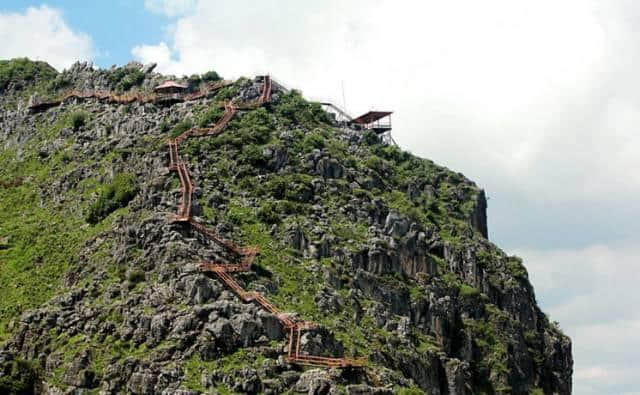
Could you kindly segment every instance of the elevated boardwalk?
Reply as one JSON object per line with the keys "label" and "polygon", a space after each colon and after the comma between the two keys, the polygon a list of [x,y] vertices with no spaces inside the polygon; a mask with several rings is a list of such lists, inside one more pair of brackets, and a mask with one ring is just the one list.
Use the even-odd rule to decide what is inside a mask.
{"label": "elevated boardwalk", "polygon": [[48,99],[42,99],[35,97],[30,98],[28,105],[28,109],[32,112],[37,112],[44,111],[50,108],[58,106],[70,100],[76,99],[81,100],[94,99],[112,104],[129,104],[134,102],[145,103],[152,103],[160,105],[189,101],[198,100],[212,95],[221,88],[231,85],[234,81],[224,80],[211,83],[204,86],[201,90],[190,93],[129,93],[119,94],[102,90],[72,90],[59,97]]}
{"label": "elevated boardwalk", "polygon": [[317,326],[311,322],[295,320],[279,309],[258,292],[246,291],[235,279],[231,274],[250,271],[253,260],[259,252],[258,247],[242,247],[230,240],[224,238],[205,226],[196,222],[191,215],[192,205],[193,183],[186,164],[180,159],[178,147],[187,138],[193,137],[214,136],[221,133],[239,110],[255,109],[269,102],[272,90],[272,84],[269,76],[264,76],[261,96],[253,102],[245,103],[238,103],[228,102],[224,104],[225,112],[223,116],[212,128],[193,128],[186,131],[174,139],[170,139],[167,143],[169,151],[169,169],[178,173],[181,185],[181,201],[177,212],[171,220],[178,222],[186,222],[194,229],[207,238],[217,243],[236,255],[239,263],[229,264],[210,262],[201,262],[200,271],[212,273],[241,300],[246,303],[254,303],[263,309],[275,315],[288,333],[289,338],[286,359],[290,363],[313,366],[342,368],[353,367],[362,367],[366,365],[366,359],[336,358],[307,355],[301,354],[301,332],[313,329]]}
{"label": "elevated boardwalk", "polygon": [[[285,359],[294,364],[333,368],[364,367],[367,363],[367,359],[340,358],[306,355],[301,353],[301,342],[302,332],[316,328],[316,323],[295,319],[279,309],[259,292],[245,290],[231,274],[250,271],[253,261],[259,252],[258,247],[242,247],[232,241],[222,237],[212,230],[194,220],[192,216],[192,200],[194,185],[187,164],[181,160],[179,153],[179,145],[190,137],[216,136],[222,133],[238,111],[255,109],[270,102],[274,83],[267,74],[262,80],[262,88],[260,96],[254,101],[236,103],[232,101],[217,104],[225,109],[222,118],[211,127],[194,127],[167,141],[169,156],[169,170],[177,173],[180,181],[181,197],[177,212],[172,216],[171,221],[186,223],[205,237],[222,246],[235,256],[237,263],[232,264],[211,262],[200,262],[200,271],[212,273],[241,300],[246,303],[254,303],[263,309],[275,315],[288,333],[288,349]],[[167,104],[204,98],[209,96],[220,88],[230,85],[231,81],[219,81],[206,86],[200,91],[191,93],[119,94],[97,90],[81,91],[73,90],[57,98],[46,100],[38,100],[32,97],[28,105],[30,112],[39,112],[60,105],[69,100],[77,99],[81,100],[94,99],[111,103],[125,104],[135,102],[144,103]],[[287,90],[282,85],[276,82],[278,89]],[[336,107],[345,116],[350,118],[345,112]]]}

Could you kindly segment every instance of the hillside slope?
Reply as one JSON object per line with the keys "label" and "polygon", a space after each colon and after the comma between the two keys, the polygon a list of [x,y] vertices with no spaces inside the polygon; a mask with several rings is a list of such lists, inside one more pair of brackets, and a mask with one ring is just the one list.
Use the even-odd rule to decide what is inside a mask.
{"label": "hillside slope", "polygon": [[[261,96],[262,82],[244,78],[183,103],[120,103],[107,100],[71,98],[36,113],[26,107],[33,95],[54,98],[74,89],[119,93],[125,102],[136,92],[146,95],[167,78],[137,64],[101,71],[79,63],[59,74],[43,63],[15,60],[0,65],[0,390],[60,393],[82,389],[97,393],[333,393],[416,393],[445,394],[500,393],[571,393],[571,341],[540,311],[520,258],[508,256],[487,239],[485,193],[464,176],[380,142],[369,133],[338,127],[329,115],[296,93],[274,89],[267,104],[239,110],[221,134],[183,140],[179,151],[193,178],[192,213],[196,221],[239,245],[261,248],[249,271],[233,275],[244,289],[258,292],[291,317],[318,324],[301,335],[302,354],[369,359],[366,368],[333,369],[301,367],[284,359],[289,336],[276,316],[241,300],[212,274],[201,270],[201,261],[236,263],[237,257],[187,224],[171,221],[181,202],[180,179],[171,170],[166,142],[195,126],[214,126],[223,116],[223,102],[252,103]],[[191,91],[201,91],[219,78],[213,72],[187,79]]]}

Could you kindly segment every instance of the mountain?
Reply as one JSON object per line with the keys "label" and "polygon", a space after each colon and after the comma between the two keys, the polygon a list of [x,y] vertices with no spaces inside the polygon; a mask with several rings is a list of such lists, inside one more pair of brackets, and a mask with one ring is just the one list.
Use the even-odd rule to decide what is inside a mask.
{"label": "mountain", "polygon": [[105,70],[80,62],[60,74],[44,62],[16,59],[0,63],[0,393],[194,394],[199,393],[418,394],[571,393],[572,360],[570,339],[539,308],[522,259],[506,254],[488,240],[485,192],[464,176],[381,141],[375,133],[342,123],[321,107],[266,76],[225,81],[214,72],[180,78],[155,73],[153,65],[130,64]]}

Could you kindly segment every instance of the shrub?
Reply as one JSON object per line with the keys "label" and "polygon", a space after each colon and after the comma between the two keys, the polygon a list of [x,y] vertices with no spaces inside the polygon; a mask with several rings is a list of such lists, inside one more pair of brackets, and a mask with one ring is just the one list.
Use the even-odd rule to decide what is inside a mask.
{"label": "shrub", "polygon": [[363,139],[364,143],[370,146],[377,145],[375,144],[380,144],[381,141],[379,137],[373,131],[367,130],[363,135]]}
{"label": "shrub", "polygon": [[221,78],[216,71],[211,70],[201,75],[201,77],[202,81],[207,82],[213,82],[221,80]]}
{"label": "shrub", "polygon": [[244,149],[242,154],[247,162],[252,165],[256,167],[263,167],[266,163],[264,156],[261,149],[254,145],[250,145]]}
{"label": "shrub", "polygon": [[321,136],[318,134],[314,133],[310,133],[305,136],[305,137],[303,141],[303,146],[305,150],[320,149],[324,148],[325,144],[325,139]]}
{"label": "shrub", "polygon": [[171,128],[170,123],[165,120],[163,120],[159,125],[159,130],[163,133],[164,133],[168,132]]}
{"label": "shrub", "polygon": [[258,210],[257,215],[260,220],[265,223],[272,224],[276,224],[281,222],[281,219],[277,211],[277,206],[274,202],[266,201],[261,203],[260,207]]}
{"label": "shrub", "polygon": [[276,199],[280,199],[284,198],[285,192],[287,188],[287,180],[282,177],[276,177],[270,180],[264,184],[264,186],[259,193],[263,195],[268,194],[272,196]]}
{"label": "shrub", "polygon": [[407,388],[398,388],[396,392],[399,395],[424,395],[424,391],[423,391],[416,387],[411,387]]}
{"label": "shrub", "polygon": [[394,162],[398,164],[410,160],[411,156],[407,151],[403,151],[396,146],[392,145],[379,145],[375,150],[376,154],[383,158]]}
{"label": "shrub", "polygon": [[71,82],[62,75],[58,75],[57,77],[49,81],[49,82],[46,86],[46,90],[50,92],[54,92],[61,89],[65,88],[71,85]]}
{"label": "shrub", "polygon": [[304,208],[308,207],[303,204],[294,202],[287,200],[283,200],[277,203],[277,208],[278,212],[284,214],[288,215],[297,214],[304,214],[306,210]]}
{"label": "shrub", "polygon": [[255,218],[249,209],[245,207],[235,206],[230,206],[226,213],[226,219],[230,222],[235,225],[239,225],[253,223],[255,222]]}
{"label": "shrub", "polygon": [[372,193],[364,189],[360,188],[354,188],[353,191],[353,195],[357,197],[357,198],[364,199],[373,200],[373,196]]}
{"label": "shrub", "polygon": [[36,386],[38,379],[38,372],[32,363],[22,360],[16,360],[7,365],[2,367],[5,373],[9,373],[0,377],[0,393],[5,394],[16,394],[21,395],[34,394],[36,391]]}
{"label": "shrub", "polygon": [[89,211],[86,217],[87,222],[94,224],[99,222],[111,213],[119,208],[124,207],[134,198],[138,191],[137,183],[135,177],[130,174],[119,174],[114,177],[112,184],[104,185],[97,200],[90,206]]}
{"label": "shrub", "polygon": [[285,198],[288,200],[300,202],[307,202],[311,200],[313,196],[314,192],[313,186],[311,185],[310,181],[302,177],[293,177],[287,185],[285,193]]}
{"label": "shrub", "polygon": [[239,93],[239,89],[234,83],[234,85],[224,87],[224,88],[220,89],[216,95],[216,100],[220,101],[224,101],[232,99]]}
{"label": "shrub", "polygon": [[118,84],[127,74],[126,70],[124,68],[120,67],[110,72],[108,77],[111,83],[114,85]]}
{"label": "shrub", "polygon": [[145,272],[139,269],[132,269],[128,274],[127,278],[131,283],[136,284],[141,282],[145,280]]}
{"label": "shrub", "polygon": [[52,79],[57,76],[57,71],[45,62],[37,61],[32,61],[27,58],[15,58],[17,59],[5,60],[0,60],[0,90],[2,90],[11,82],[19,83],[22,87],[25,83],[30,83],[39,80],[45,80]]}
{"label": "shrub", "polygon": [[259,187],[257,192],[259,196],[269,196],[279,200],[285,199],[291,201],[304,203],[309,201],[313,197],[314,191],[310,176],[302,174],[288,174],[284,175],[278,175],[264,183]]}
{"label": "shrub", "polygon": [[331,120],[328,114],[322,110],[320,104],[307,102],[301,95],[300,93],[294,90],[282,96],[275,108],[275,111],[278,116],[286,120],[291,124],[301,124],[307,126],[314,126],[320,123],[330,123]]}
{"label": "shrub", "polygon": [[139,70],[135,69],[128,72],[124,78],[119,82],[118,87],[125,91],[130,89],[134,86],[140,85],[144,81],[145,75]]}
{"label": "shrub", "polygon": [[383,160],[378,157],[374,155],[370,155],[365,161],[365,165],[369,168],[378,172],[382,174],[384,171],[384,164]]}
{"label": "shrub", "polygon": [[86,113],[81,111],[75,111],[77,112],[73,112],[70,116],[70,121],[71,125],[74,130],[77,130],[84,126],[88,117]]}
{"label": "shrub", "polygon": [[177,137],[184,132],[190,129],[193,125],[191,121],[189,120],[183,120],[178,123],[174,126],[170,132],[170,136],[173,138]]}
{"label": "shrub", "polygon": [[522,263],[522,259],[518,257],[513,256],[508,258],[506,266],[508,270],[514,277],[524,279],[528,279],[528,274],[526,269]]}
{"label": "shrub", "polygon": [[195,74],[194,74],[189,77],[188,76],[187,82],[188,86],[193,89],[199,86],[201,79],[199,75]]}
{"label": "shrub", "polygon": [[235,134],[239,136],[244,140],[245,144],[250,143],[261,145],[262,144],[266,144],[271,138],[271,132],[275,127],[273,120],[269,113],[264,108],[260,108],[249,112],[242,116],[236,124],[238,130]]}
{"label": "shrub", "polygon": [[388,206],[393,210],[401,214],[406,216],[415,222],[420,224],[426,222],[426,213],[420,208],[416,207],[412,201],[410,201],[406,194],[400,191],[394,190],[389,193],[385,196]]}
{"label": "shrub", "polygon": [[216,123],[223,115],[223,110],[217,106],[214,105],[205,111],[200,117],[197,124],[201,127],[204,127],[208,125],[212,125]]}
{"label": "shrub", "polygon": [[460,285],[459,290],[459,295],[462,297],[471,297],[476,296],[480,294],[480,291],[476,288],[472,286],[463,283],[463,284]]}

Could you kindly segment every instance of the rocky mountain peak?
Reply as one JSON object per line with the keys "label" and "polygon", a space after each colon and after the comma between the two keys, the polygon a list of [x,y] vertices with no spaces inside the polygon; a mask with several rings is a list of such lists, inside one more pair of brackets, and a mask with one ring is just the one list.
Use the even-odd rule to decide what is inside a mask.
{"label": "rocky mountain peak", "polygon": [[[522,260],[509,256],[488,240],[485,193],[476,184],[457,173],[381,141],[373,132],[347,126],[296,91],[273,84],[266,95],[266,76],[225,81],[214,72],[180,78],[155,73],[153,65],[130,64],[105,70],[81,62],[61,73],[29,60],[0,62],[0,202],[0,380],[0,390],[57,394],[82,392],[151,394],[242,393],[376,394],[571,393],[571,342],[538,307]],[[345,363],[339,367],[306,366],[291,356],[293,342],[299,355],[344,361],[367,360],[366,365]],[[153,89],[169,79],[185,85],[185,91],[162,94]],[[285,322],[315,323],[294,335]],[[247,246],[256,246],[261,253],[244,261]],[[219,267],[237,267],[245,263],[244,269],[220,275]],[[177,158],[166,142],[178,143]],[[217,270],[203,270],[202,262],[209,262]]]}

